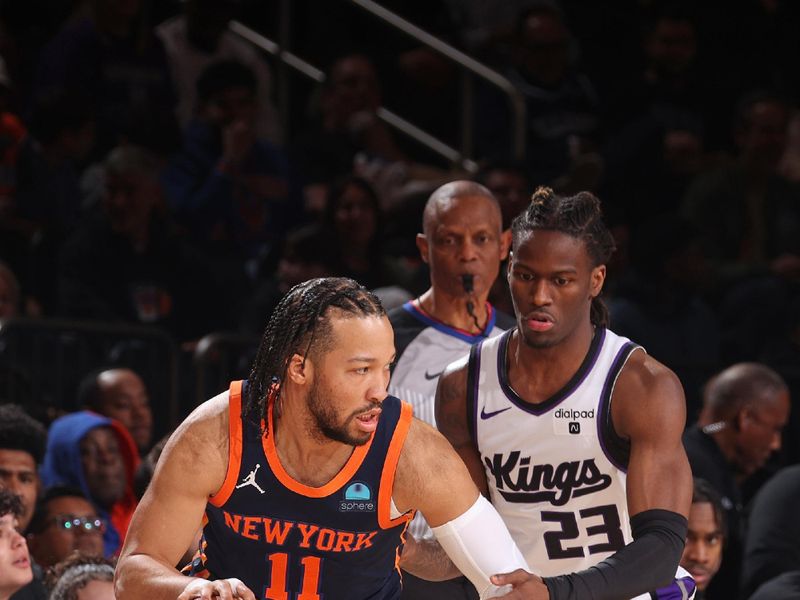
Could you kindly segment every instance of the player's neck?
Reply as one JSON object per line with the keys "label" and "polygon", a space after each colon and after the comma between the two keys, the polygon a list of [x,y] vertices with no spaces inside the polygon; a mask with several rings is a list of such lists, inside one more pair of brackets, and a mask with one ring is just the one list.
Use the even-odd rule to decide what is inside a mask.
{"label": "player's neck", "polygon": [[[489,317],[487,305],[488,294],[474,295],[470,298],[464,295],[454,296],[433,288],[430,288],[417,299],[418,304],[423,311],[437,320],[453,328],[476,334],[482,332],[486,326]],[[473,305],[474,318],[469,313],[467,305],[471,301]]]}
{"label": "player's neck", "polygon": [[286,398],[280,415],[273,421],[274,444],[282,466],[292,478],[306,485],[317,487],[324,485],[334,478],[346,463],[354,450],[354,446],[332,440],[309,427],[311,417],[305,404],[305,400],[299,399],[295,401]]}
{"label": "player's neck", "polygon": [[523,399],[536,403],[546,400],[566,385],[582,365],[591,345],[594,334],[594,327],[589,323],[587,327],[581,327],[566,339],[554,346],[542,348],[531,347],[522,339],[518,331],[514,333],[509,349],[507,366],[511,384],[514,389]]}

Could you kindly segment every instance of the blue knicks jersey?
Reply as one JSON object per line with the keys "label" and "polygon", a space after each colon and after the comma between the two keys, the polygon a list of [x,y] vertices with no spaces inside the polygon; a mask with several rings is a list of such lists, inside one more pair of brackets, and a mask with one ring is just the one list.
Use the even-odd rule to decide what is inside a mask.
{"label": "blue knicks jersey", "polygon": [[269,600],[388,600],[399,598],[401,585],[398,563],[406,527],[413,513],[391,519],[392,486],[398,459],[411,421],[412,407],[391,396],[384,400],[378,426],[368,443],[355,449],[349,460],[331,481],[320,487],[309,487],[293,479],[282,467],[275,447],[271,411],[268,415],[266,436],[262,436],[258,426],[242,418],[242,382],[233,382],[230,388],[230,446],[228,471],[222,488],[208,501],[200,553],[192,565],[191,574],[216,579],[235,577],[241,579],[259,598]]}

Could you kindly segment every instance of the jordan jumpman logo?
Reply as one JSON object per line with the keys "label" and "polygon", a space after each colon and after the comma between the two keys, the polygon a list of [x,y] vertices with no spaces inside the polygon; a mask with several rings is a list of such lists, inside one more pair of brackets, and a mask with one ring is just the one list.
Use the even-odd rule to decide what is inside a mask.
{"label": "jordan jumpman logo", "polygon": [[242,488],[250,485],[254,487],[262,494],[266,493],[257,483],[255,480],[256,473],[261,465],[257,464],[255,469],[250,472],[242,481],[239,485],[235,485],[236,489]]}

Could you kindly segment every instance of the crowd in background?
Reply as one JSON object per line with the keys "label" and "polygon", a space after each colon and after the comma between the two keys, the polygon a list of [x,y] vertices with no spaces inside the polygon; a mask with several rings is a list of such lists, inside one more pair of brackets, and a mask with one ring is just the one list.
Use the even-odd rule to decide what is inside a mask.
{"label": "crowd in background", "polygon": [[[602,3],[583,0],[469,0],[383,1],[385,6],[505,75],[523,95],[527,109],[524,156],[514,156],[512,115],[506,99],[486,83],[474,82],[471,119],[477,172],[452,165],[392,129],[377,114],[383,105],[458,147],[463,130],[459,109],[464,98],[457,67],[412,39],[392,33],[347,2],[292,1],[291,50],[325,72],[325,82],[313,85],[295,75],[279,81],[279,64],[227,28],[235,18],[275,38],[284,2],[248,0],[60,0],[0,2],[0,322],[19,317],[146,325],[162,329],[188,353],[210,332],[227,331],[258,337],[282,294],[311,276],[351,276],[395,306],[424,292],[429,278],[414,242],[426,199],[438,185],[456,179],[475,179],[488,187],[501,203],[505,228],[540,184],[566,195],[588,189],[600,198],[617,244],[604,294],[614,331],[636,341],[679,375],[687,394],[689,426],[708,408],[702,389],[712,376],[737,363],[762,363],[779,374],[792,398],[800,397],[800,37],[800,6],[788,0],[683,3],[636,0]],[[133,479],[140,452],[151,450],[153,425],[134,425],[131,415],[95,422],[89,413],[77,412],[79,423],[48,444],[68,443],[77,479],[52,478],[96,510],[70,513],[89,532],[101,520],[109,558],[135,502]],[[800,459],[800,426],[792,414],[774,455],[736,485],[744,508],[772,473]],[[99,499],[76,466],[89,454],[104,455],[111,444],[121,453],[115,499]],[[63,407],[99,410],[84,385],[64,392]],[[500,310],[513,312],[501,277],[491,300]],[[80,449],[85,432],[105,431],[94,450]],[[290,87],[288,112],[279,113],[279,82]],[[35,465],[52,474],[44,453],[30,452]],[[132,429],[120,434],[116,418]],[[0,345],[0,376],[6,366]]]}

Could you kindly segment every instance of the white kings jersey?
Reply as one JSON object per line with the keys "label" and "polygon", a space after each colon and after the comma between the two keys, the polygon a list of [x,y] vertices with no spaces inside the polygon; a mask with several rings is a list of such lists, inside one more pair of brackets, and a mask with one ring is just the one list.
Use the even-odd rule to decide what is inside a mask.
{"label": "white kings jersey", "polygon": [[[474,346],[469,359],[467,400],[470,431],[485,469],[491,499],[528,563],[538,575],[551,576],[583,570],[603,560],[632,541],[626,495],[626,471],[630,445],[615,433],[610,417],[610,401],[617,377],[631,354],[640,347],[606,329],[598,328],[583,363],[568,383],[552,397],[537,405],[523,401],[509,385],[506,355],[512,331]],[[677,590],[680,598],[689,596]]]}

